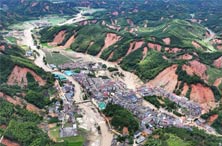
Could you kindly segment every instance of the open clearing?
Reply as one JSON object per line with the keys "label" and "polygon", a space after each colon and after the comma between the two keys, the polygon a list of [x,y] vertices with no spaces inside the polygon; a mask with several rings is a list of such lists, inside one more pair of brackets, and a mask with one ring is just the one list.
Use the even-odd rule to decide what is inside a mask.
{"label": "open clearing", "polygon": [[6,37],[5,40],[6,38],[7,42],[15,44],[16,42],[16,38],[14,37]]}
{"label": "open clearing", "polygon": [[167,141],[168,146],[189,146],[190,144],[189,143],[185,143],[183,140],[176,136],[172,134],[170,134],[169,137],[170,137]]}
{"label": "open clearing", "polygon": [[82,146],[84,143],[84,137],[80,135],[78,136],[68,137],[64,138],[60,138],[59,135],[59,127],[56,126],[56,127],[50,129],[49,134],[50,132],[50,137],[54,140],[59,141],[57,142],[61,142],[63,141],[67,143],[68,145],[69,146]]}
{"label": "open clearing", "polygon": [[73,61],[68,58],[70,57],[67,57],[59,53],[56,53],[45,51],[46,55],[46,60],[48,64],[53,64],[58,65],[62,64]]}
{"label": "open clearing", "polygon": [[53,15],[49,15],[51,16],[43,17],[42,17],[36,20],[33,20],[25,21],[21,23],[17,23],[10,26],[8,27],[13,30],[13,29],[18,30],[24,30],[27,26],[28,25],[31,23],[42,22],[40,23],[46,22],[44,23],[49,23],[51,25],[57,25],[57,24],[65,22],[66,20],[70,18],[71,17],[65,16],[61,16]]}

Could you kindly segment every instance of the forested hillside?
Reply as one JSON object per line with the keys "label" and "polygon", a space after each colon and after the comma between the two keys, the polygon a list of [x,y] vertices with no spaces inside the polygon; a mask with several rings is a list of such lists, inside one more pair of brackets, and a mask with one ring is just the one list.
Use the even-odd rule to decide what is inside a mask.
{"label": "forested hillside", "polygon": [[[161,87],[178,95],[185,96],[191,100],[199,103],[206,113],[215,107],[221,102],[222,90],[222,50],[221,21],[222,15],[220,9],[221,1],[204,1],[200,0],[196,1],[179,1],[171,0],[167,2],[161,1],[132,1],[128,2],[122,1],[106,1],[106,3],[99,1],[88,3],[92,8],[105,8],[107,11],[99,11],[92,14],[83,14],[92,16],[90,20],[85,20],[74,25],[58,26],[45,28],[40,31],[41,39],[42,43],[50,43],[54,41],[54,38],[58,38],[64,33],[64,38],[61,37],[57,46],[64,46],[68,42],[73,42],[65,48],[69,48],[77,52],[86,53],[120,65],[125,70],[135,73],[142,81],[148,85]],[[213,124],[214,127],[218,127],[219,124]],[[206,119],[210,119],[209,115]]]}
{"label": "forested hillside", "polygon": [[1,40],[0,47],[0,84],[0,134],[4,136],[3,143],[11,142],[16,143],[22,145],[54,145],[52,141],[48,138],[47,134],[42,131],[39,127],[45,113],[45,106],[49,105],[52,101],[49,100],[49,97],[53,95],[56,91],[53,86],[54,80],[50,74],[43,71],[43,70],[36,66],[29,60],[24,57],[24,51],[19,47],[14,45],[10,45],[2,41]]}

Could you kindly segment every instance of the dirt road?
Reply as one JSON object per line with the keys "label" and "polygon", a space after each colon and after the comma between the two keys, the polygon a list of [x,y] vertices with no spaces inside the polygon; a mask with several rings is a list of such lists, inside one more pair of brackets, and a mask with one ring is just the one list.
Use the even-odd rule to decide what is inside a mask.
{"label": "dirt road", "polygon": [[[84,112],[83,118],[86,122],[88,129],[90,129],[94,136],[90,137],[91,141],[93,138],[93,140],[94,141],[90,142],[92,146],[99,146],[97,145],[103,146],[107,146],[111,145],[113,134],[111,133],[110,132],[106,124],[104,119],[101,116],[98,111],[92,103],[82,103],[84,104],[79,104],[79,108],[83,110]],[[64,74],[60,72],[53,72],[64,76],[71,82],[75,85],[75,93],[74,100],[75,102],[79,102],[83,101],[82,96],[82,89],[78,82],[77,82],[71,77]],[[95,127],[95,125],[99,125],[101,130],[101,136],[100,138]],[[99,141],[97,140],[98,138],[99,140]]]}
{"label": "dirt road", "polygon": [[[92,110],[96,107],[94,107],[91,102],[90,105],[87,105],[83,104],[79,105],[80,109],[82,109],[85,113],[84,117],[86,117],[86,120],[87,124],[92,131],[93,132],[95,132],[97,130],[95,126],[97,124],[100,126],[101,130],[101,135],[97,135],[96,138],[92,139],[91,138],[90,145],[93,146],[99,146],[97,145],[103,146],[107,146],[111,145],[112,137],[113,139],[113,134],[111,134],[106,125],[104,120],[100,115],[97,110]],[[22,40],[21,44],[24,45],[28,46],[31,50],[36,51],[38,55],[37,56],[34,62],[35,64],[47,72],[52,72],[52,71],[43,61],[45,54],[42,50],[38,49],[37,48],[34,44],[34,41],[32,37],[32,31],[34,28],[35,27],[30,24],[27,29],[24,30],[24,36],[22,39]],[[83,101],[81,94],[81,86],[71,77],[67,76],[64,74],[60,72],[56,72],[54,73],[61,74],[64,76],[75,85],[75,94],[74,99],[76,102],[80,102]]]}
{"label": "dirt road", "polygon": [[34,62],[35,64],[47,72],[53,71],[43,62],[43,58],[45,57],[45,53],[42,50],[38,49],[37,48],[34,44],[34,41],[32,37],[32,32],[31,32],[34,28],[34,26],[30,25],[28,25],[28,29],[25,29],[24,32],[24,37],[22,38],[22,42],[21,42],[22,44],[27,46],[32,50],[38,52],[38,54]]}

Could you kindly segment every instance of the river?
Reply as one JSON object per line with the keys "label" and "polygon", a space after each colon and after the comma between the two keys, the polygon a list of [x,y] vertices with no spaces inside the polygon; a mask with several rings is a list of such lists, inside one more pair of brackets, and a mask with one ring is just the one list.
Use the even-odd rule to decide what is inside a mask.
{"label": "river", "polygon": [[[88,129],[96,129],[95,126],[96,122],[101,128],[101,135],[97,135],[95,138],[90,137],[90,145],[93,146],[99,146],[97,145],[104,146],[111,145],[113,134],[111,133],[110,132],[104,120],[98,113],[93,111],[92,108],[94,105],[92,104],[89,106],[82,104],[78,106],[80,107],[79,108],[83,110],[85,114],[85,115],[82,116],[85,117],[87,123],[90,128]],[[37,49],[37,46],[35,46],[34,41],[32,37],[32,31],[34,28],[35,27],[31,24],[29,25],[27,25],[27,27],[24,31],[24,35],[21,42],[20,41],[21,45],[25,45],[29,47],[31,50],[36,51],[38,55],[36,57],[34,61],[35,64],[47,72],[54,72],[44,63],[43,58],[45,57],[45,53],[40,49]],[[71,77],[66,76],[66,75],[60,72],[56,72],[63,75],[67,77],[67,79],[75,85],[75,93],[74,100],[77,102],[84,100],[81,97],[81,86]],[[88,121],[93,121],[90,123],[88,123]]]}

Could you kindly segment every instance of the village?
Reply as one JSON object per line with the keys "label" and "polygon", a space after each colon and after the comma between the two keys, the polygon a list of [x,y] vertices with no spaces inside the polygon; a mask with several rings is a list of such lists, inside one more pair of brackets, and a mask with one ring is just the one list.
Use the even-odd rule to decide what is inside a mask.
{"label": "village", "polygon": [[[85,94],[84,99],[86,102],[90,101],[101,111],[105,109],[108,103],[116,104],[121,106],[133,113],[140,121],[140,130],[134,134],[135,141],[139,144],[145,141],[147,135],[150,135],[157,128],[162,128],[166,127],[171,126],[182,128],[186,128],[192,130],[191,126],[197,126],[205,128],[209,132],[214,132],[214,129],[207,125],[206,125],[204,120],[198,117],[201,115],[202,109],[198,104],[188,100],[186,97],[181,97],[172,93],[170,93],[159,87],[151,88],[153,87],[141,86],[136,90],[128,89],[126,84],[118,80],[115,80],[107,76],[99,76],[101,70],[103,72],[108,70],[106,66],[101,63],[85,62],[81,60],[77,60],[76,62],[67,63],[59,65],[58,68],[53,65],[49,65],[56,70],[61,70],[65,75],[71,77],[81,85]],[[169,112],[164,109],[159,110],[150,106],[144,106],[143,103],[144,100],[143,97],[152,95],[161,96],[170,100],[178,104],[182,108],[186,108],[185,112],[179,110],[184,116],[183,118],[176,116],[172,113]],[[60,75],[55,75],[56,78],[61,81],[67,82],[67,77]],[[68,100],[72,102],[73,91],[65,97],[65,104]],[[112,69],[117,73],[111,73],[119,76],[118,70]],[[113,143],[116,143],[115,139],[113,139]],[[71,107],[65,109],[72,109]]]}
{"label": "village", "polygon": [[[160,128],[168,127],[172,126],[192,130],[192,126],[205,130],[209,133],[215,133],[215,130],[206,124],[204,120],[200,118],[202,111],[200,105],[189,100],[185,97],[182,97],[168,92],[160,87],[151,87],[142,85],[134,90],[128,88],[129,85],[119,80],[123,75],[116,67],[109,67],[101,62],[86,61],[81,58],[74,61],[56,65],[55,64],[39,63],[45,70],[45,68],[52,73],[57,81],[56,87],[59,93],[60,100],[56,102],[53,106],[49,107],[49,113],[50,117],[57,118],[60,124],[59,127],[59,138],[65,137],[78,136],[80,127],[84,129],[92,130],[99,135],[104,135],[105,130],[103,131],[97,130],[99,129],[103,130],[104,127],[108,127],[109,132],[119,135],[123,135],[121,131],[115,131],[105,117],[101,116],[103,111],[106,107],[106,105],[110,103],[119,105],[131,112],[134,116],[138,118],[140,123],[140,130],[134,134],[134,141],[138,144],[143,143],[148,135],[152,134],[155,129]],[[149,103],[144,105],[144,97],[153,95],[160,96],[166,98],[175,103],[180,107],[177,112],[181,113],[184,117],[179,117],[163,108],[158,109]],[[73,81],[76,81],[81,86],[82,94],[79,101],[75,100],[76,96],[80,96],[77,92],[81,92],[76,87],[76,82],[74,85]],[[26,57],[32,57],[33,55],[32,47],[31,50],[26,51]],[[103,144],[107,141],[105,137],[101,142],[96,141],[95,145]],[[90,118],[84,117],[87,114],[92,116],[94,121],[92,123]],[[112,145],[118,143],[114,137],[112,140]],[[90,121],[87,126],[86,120]],[[39,50],[35,49],[33,50],[39,52]],[[90,113],[94,113],[94,115],[90,115]],[[40,53],[40,56],[45,56]],[[105,119],[97,118],[101,117]]]}

